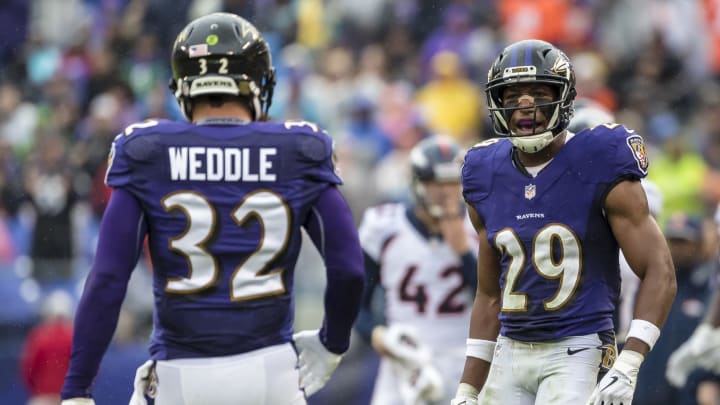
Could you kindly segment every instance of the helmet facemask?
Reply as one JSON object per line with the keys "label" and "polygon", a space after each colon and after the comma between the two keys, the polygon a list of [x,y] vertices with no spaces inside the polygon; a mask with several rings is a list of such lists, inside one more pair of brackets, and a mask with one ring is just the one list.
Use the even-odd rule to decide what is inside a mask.
{"label": "helmet facemask", "polygon": [[[572,103],[576,93],[574,86],[574,73],[567,57],[560,51],[547,42],[535,40],[517,42],[505,49],[490,69],[486,89],[487,103],[495,133],[499,136],[508,138],[520,150],[527,153],[536,153],[548,146],[560,134],[566,129],[572,115]],[[555,93],[552,101],[540,101],[528,106],[510,105],[503,99],[505,90],[513,85],[532,85],[534,84],[544,84],[554,89]],[[511,130],[512,116],[517,110],[525,110],[533,108],[532,123],[529,133],[519,134]],[[539,110],[544,119],[544,129],[536,128]],[[518,54],[525,54],[525,65],[517,64]]]}

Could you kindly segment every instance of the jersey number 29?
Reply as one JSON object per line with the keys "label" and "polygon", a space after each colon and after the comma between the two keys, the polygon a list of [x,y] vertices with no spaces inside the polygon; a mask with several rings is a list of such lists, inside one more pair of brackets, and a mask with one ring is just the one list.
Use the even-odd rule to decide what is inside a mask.
{"label": "jersey number 29", "polygon": [[[534,267],[539,275],[547,279],[559,279],[559,284],[555,294],[543,302],[545,310],[552,311],[560,309],[569,301],[576,290],[581,274],[581,257],[580,244],[576,235],[566,225],[555,223],[542,228],[535,236],[532,243],[532,258]],[[514,291],[519,278],[526,266],[527,257],[524,246],[518,236],[510,229],[504,229],[495,236],[495,243],[499,250],[503,251],[510,256],[510,262],[507,269],[505,282],[502,294],[502,303],[501,312],[523,312],[527,310],[528,304],[528,299],[525,293]],[[553,252],[559,252],[556,256]]]}

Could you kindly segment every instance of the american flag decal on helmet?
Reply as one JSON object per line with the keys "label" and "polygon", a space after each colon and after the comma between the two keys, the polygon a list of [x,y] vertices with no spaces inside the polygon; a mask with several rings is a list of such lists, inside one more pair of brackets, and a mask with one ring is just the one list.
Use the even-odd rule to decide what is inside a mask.
{"label": "american flag decal on helmet", "polygon": [[199,57],[206,56],[209,54],[208,49],[208,45],[206,44],[199,44],[195,45],[191,45],[188,49],[188,54],[190,58],[194,58]]}

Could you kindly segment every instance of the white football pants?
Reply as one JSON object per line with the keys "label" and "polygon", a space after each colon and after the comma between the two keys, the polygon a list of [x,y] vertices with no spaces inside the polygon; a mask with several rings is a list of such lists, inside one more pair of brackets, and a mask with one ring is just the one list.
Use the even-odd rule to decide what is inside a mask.
{"label": "white football pants", "polygon": [[297,355],[291,344],[287,343],[232,356],[157,361],[155,370],[156,376],[155,405],[162,405],[292,405],[306,405],[305,397],[299,386],[299,375],[296,367]]}
{"label": "white football pants", "polygon": [[597,334],[565,338],[549,342],[522,342],[502,336],[498,337],[493,360],[486,383],[479,397],[479,405],[572,405],[585,404],[589,398],[597,383],[601,364],[609,368],[614,360],[615,352],[613,343],[603,343]]}

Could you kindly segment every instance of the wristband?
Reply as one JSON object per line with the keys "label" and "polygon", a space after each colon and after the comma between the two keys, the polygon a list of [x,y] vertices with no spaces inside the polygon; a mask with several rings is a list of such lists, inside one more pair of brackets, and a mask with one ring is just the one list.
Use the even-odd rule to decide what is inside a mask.
{"label": "wristband", "polygon": [[469,384],[465,383],[460,383],[457,389],[456,394],[456,398],[466,398],[464,397],[473,398],[477,398],[480,392],[473,386]]}
{"label": "wristband", "polygon": [[477,339],[468,338],[466,342],[466,357],[472,357],[484,360],[490,363],[492,362],[496,342],[487,340]]}
{"label": "wristband", "polygon": [[630,350],[622,350],[618,356],[613,366],[617,370],[628,376],[636,375],[644,359],[643,355],[637,352]]}
{"label": "wristband", "polygon": [[632,319],[629,330],[626,337],[626,340],[631,337],[636,338],[646,343],[649,347],[651,351],[660,336],[660,329],[652,323],[641,319]]}

